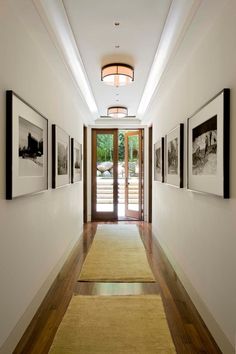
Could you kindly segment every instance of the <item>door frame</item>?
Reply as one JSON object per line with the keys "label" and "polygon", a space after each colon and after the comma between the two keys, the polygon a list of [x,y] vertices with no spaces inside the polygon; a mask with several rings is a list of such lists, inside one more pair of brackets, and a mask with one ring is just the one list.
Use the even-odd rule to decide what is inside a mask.
{"label": "door frame", "polygon": [[152,180],[153,162],[153,134],[153,129],[152,125],[148,127],[148,222],[151,223],[152,223]]}
{"label": "door frame", "polygon": [[[125,216],[129,218],[133,218],[139,220],[143,219],[142,218],[143,205],[142,201],[143,201],[142,195],[143,195],[142,189],[143,183],[142,184],[143,178],[143,151],[142,147],[143,135],[143,131],[140,129],[127,130],[127,131],[125,135]],[[137,213],[137,211],[129,210],[128,207],[129,192],[128,185],[128,177],[127,177],[129,169],[128,164],[129,149],[128,148],[128,137],[133,135],[137,135],[139,138],[139,199],[138,204],[139,202],[139,209]]]}
{"label": "door frame", "polygon": [[[100,216],[95,212],[94,214],[94,208],[96,211],[96,189],[94,185],[93,186],[94,175],[96,175],[96,169],[95,172],[93,168],[94,160],[94,144],[96,145],[96,139],[94,143],[93,130],[102,133],[102,131],[106,132],[110,131],[117,130],[117,145],[116,143],[117,149],[116,153],[117,155],[117,161],[118,159],[118,131],[121,130],[130,131],[134,130],[137,131],[137,130],[141,131],[141,172],[140,176],[141,186],[141,192],[140,196],[141,200],[141,213],[140,217],[137,221],[144,221],[144,206],[147,204],[144,204],[144,193],[148,193],[146,185],[148,178],[144,182],[144,178],[146,167],[144,171],[144,138],[145,128],[144,126],[140,127],[128,127],[108,128],[102,127],[104,128],[99,128],[95,126],[89,126],[89,140],[91,148],[91,155],[89,154],[91,157],[91,163],[89,164],[91,167],[91,174],[89,173],[87,177],[89,180],[89,184],[88,186],[91,192],[91,195],[89,199],[91,202],[91,207],[89,204],[89,210],[91,210],[91,213],[89,217],[89,221],[107,221],[105,220],[116,221],[118,220],[123,221],[128,221],[132,219],[126,218],[118,218],[118,212],[116,218],[112,218],[108,215],[105,215],[106,219]],[[117,179],[117,185],[115,186],[117,189],[117,210],[118,208],[118,177]],[[118,170],[116,175],[118,176]]]}
{"label": "door frame", "polygon": [[[92,158],[91,160],[92,164],[91,169],[92,167],[92,203],[91,207],[92,213],[92,221],[110,221],[108,220],[114,221],[118,220],[118,128],[102,128],[104,129],[96,128],[92,128]],[[109,134],[113,134],[114,138],[113,143],[113,178],[114,182],[113,189],[113,203],[114,207],[113,212],[97,212],[96,207],[96,198],[97,184],[96,180],[97,174],[97,170],[96,166],[97,160],[96,152],[97,150],[97,134]]]}
{"label": "door frame", "polygon": [[86,223],[87,223],[88,219],[87,218],[88,209],[87,200],[87,126],[84,125],[83,128],[83,157],[82,155],[83,161],[83,205],[84,209],[83,214],[83,222]]}

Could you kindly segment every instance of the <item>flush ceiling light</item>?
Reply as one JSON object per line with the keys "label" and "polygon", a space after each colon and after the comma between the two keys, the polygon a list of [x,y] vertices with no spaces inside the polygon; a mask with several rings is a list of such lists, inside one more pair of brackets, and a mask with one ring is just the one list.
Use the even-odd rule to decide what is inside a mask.
{"label": "flush ceiling light", "polygon": [[109,64],[102,67],[101,74],[101,80],[105,82],[106,84],[118,87],[121,86],[127,85],[133,81],[134,81],[134,70],[132,66],[125,64],[120,64],[114,63],[116,64]]}
{"label": "flush ceiling light", "polygon": [[112,106],[114,107],[109,107],[107,111],[107,116],[108,116],[112,118],[123,118],[127,116],[128,114],[128,109],[126,107],[116,106]]}

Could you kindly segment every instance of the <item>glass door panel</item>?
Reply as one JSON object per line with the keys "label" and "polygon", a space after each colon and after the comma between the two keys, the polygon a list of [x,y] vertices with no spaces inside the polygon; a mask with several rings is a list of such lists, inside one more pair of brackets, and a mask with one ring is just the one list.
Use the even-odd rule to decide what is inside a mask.
{"label": "glass door panel", "polygon": [[92,190],[92,210],[93,220],[106,220],[117,219],[117,130],[113,129],[101,130],[97,129],[93,131],[93,145],[92,149],[93,157],[93,167]]}
{"label": "glass door panel", "polygon": [[114,185],[113,162],[114,137],[112,133],[110,134],[104,134],[100,133],[96,135],[97,156],[96,173],[96,186],[97,184],[96,193],[96,212],[114,212],[114,200],[113,196],[114,192]]}
{"label": "glass door panel", "polygon": [[125,181],[125,216],[140,219],[141,215],[141,131],[128,131],[125,136]]}

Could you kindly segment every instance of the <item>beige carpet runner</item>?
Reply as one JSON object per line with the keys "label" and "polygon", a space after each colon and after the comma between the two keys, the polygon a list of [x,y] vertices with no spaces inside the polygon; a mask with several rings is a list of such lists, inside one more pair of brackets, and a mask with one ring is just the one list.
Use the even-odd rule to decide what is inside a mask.
{"label": "beige carpet runner", "polygon": [[103,225],[99,225],[93,242],[83,265],[81,273],[79,277],[79,281],[87,281],[120,282],[154,282],[155,280],[152,272],[148,263],[144,246],[140,238],[138,229],[136,225],[112,225],[107,224]]}
{"label": "beige carpet runner", "polygon": [[50,350],[49,353],[54,354],[127,354],[169,354],[176,353],[175,349],[168,326],[161,298],[159,295],[145,295],[143,296],[74,296],[60,325]]}

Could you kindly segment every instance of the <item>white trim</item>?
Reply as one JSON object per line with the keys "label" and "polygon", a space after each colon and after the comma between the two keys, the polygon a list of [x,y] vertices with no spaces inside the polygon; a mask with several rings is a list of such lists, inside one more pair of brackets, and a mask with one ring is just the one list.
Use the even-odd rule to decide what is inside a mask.
{"label": "white trim", "polygon": [[136,118],[128,118],[130,117],[124,118],[111,118],[105,117],[107,118],[100,118],[96,119],[95,124],[99,126],[103,125],[107,127],[109,126],[110,127],[115,125],[117,127],[121,126],[119,125],[127,126],[141,124],[141,120],[140,120]]}

